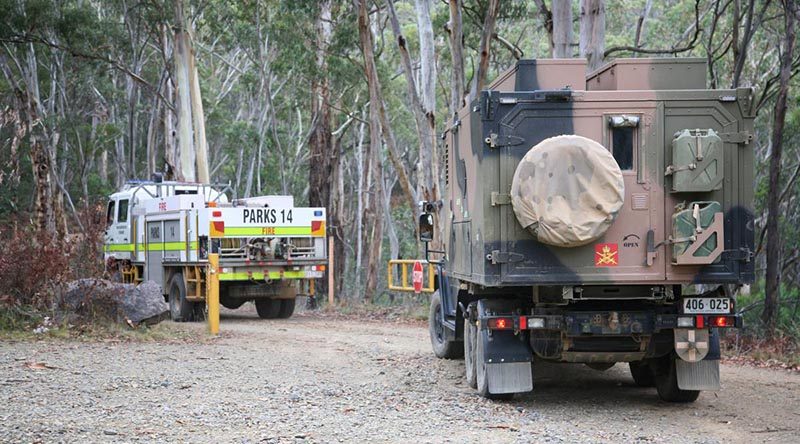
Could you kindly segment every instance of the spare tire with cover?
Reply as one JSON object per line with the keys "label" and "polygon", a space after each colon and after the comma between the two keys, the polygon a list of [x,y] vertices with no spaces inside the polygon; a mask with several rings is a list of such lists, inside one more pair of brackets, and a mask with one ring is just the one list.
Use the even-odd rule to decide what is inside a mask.
{"label": "spare tire with cover", "polygon": [[511,193],[512,206],[518,222],[540,242],[559,247],[575,247],[587,244],[602,237],[617,216],[624,202],[624,182],[619,166],[609,150],[593,140],[578,135],[562,135],[543,140],[528,151],[517,166],[513,179]]}

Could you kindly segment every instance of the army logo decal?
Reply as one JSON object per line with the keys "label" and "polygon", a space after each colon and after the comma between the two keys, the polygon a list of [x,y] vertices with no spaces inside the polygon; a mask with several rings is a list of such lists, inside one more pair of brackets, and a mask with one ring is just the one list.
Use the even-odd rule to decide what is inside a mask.
{"label": "army logo decal", "polygon": [[618,251],[618,244],[614,243],[595,244],[595,266],[600,267],[612,267],[618,265],[619,258]]}

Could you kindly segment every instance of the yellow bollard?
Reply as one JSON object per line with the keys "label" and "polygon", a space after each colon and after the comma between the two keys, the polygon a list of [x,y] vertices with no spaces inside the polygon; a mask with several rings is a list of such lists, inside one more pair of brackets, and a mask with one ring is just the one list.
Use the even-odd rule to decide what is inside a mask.
{"label": "yellow bollard", "polygon": [[219,295],[219,277],[218,273],[219,259],[219,254],[209,254],[208,259],[207,286],[208,290],[206,300],[207,306],[209,330],[212,335],[219,335],[219,318],[220,314]]}

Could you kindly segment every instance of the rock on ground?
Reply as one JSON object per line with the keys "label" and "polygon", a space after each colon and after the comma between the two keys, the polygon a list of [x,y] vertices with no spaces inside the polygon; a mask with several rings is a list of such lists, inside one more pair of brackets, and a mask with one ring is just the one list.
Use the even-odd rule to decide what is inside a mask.
{"label": "rock on ground", "polygon": [[119,322],[130,322],[137,324],[144,322],[153,323],[162,320],[165,314],[169,312],[169,306],[164,300],[160,286],[154,282],[148,281],[138,285],[117,283],[101,279],[82,279],[68,283],[60,301],[58,309],[68,315],[74,314],[81,318],[90,320],[99,316]]}

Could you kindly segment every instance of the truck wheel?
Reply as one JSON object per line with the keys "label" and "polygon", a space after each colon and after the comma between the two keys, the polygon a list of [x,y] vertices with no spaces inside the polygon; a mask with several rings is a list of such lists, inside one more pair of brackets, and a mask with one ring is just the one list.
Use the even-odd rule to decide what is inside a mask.
{"label": "truck wheel", "polygon": [[476,357],[475,345],[477,341],[477,328],[475,324],[468,319],[464,319],[464,351],[466,374],[466,379],[469,386],[474,389],[477,388]]}
{"label": "truck wheel", "polygon": [[182,273],[175,273],[170,282],[168,297],[169,301],[171,320],[178,322],[184,322],[191,321],[193,317],[193,303],[186,300],[186,290],[183,278]]}
{"label": "truck wheel", "polygon": [[277,318],[286,319],[291,317],[295,309],[295,299],[282,299],[275,301],[280,303],[279,313]]}
{"label": "truck wheel", "polygon": [[220,304],[226,308],[229,309],[237,309],[243,305],[246,301],[243,299],[222,299],[224,300],[220,300]]}
{"label": "truck wheel", "polygon": [[635,361],[629,363],[630,372],[636,385],[643,387],[654,387],[655,383],[654,374],[647,361]]}
{"label": "truck wheel", "polygon": [[476,327],[475,355],[474,356],[476,367],[476,374],[477,390],[482,397],[493,400],[511,400],[514,394],[512,393],[494,394],[489,392],[488,383],[488,378],[486,372],[486,363],[484,357],[483,342]]}
{"label": "truck wheel", "polygon": [[441,320],[443,316],[441,298],[438,289],[431,297],[431,303],[429,315],[429,333],[434,353],[438,358],[451,359],[460,358],[464,350],[463,345],[458,341],[448,341],[446,338],[445,327]]}
{"label": "truck wheel", "polygon": [[281,305],[280,300],[272,299],[261,299],[255,301],[256,309],[259,317],[263,319],[273,319],[278,317],[280,311]]}
{"label": "truck wheel", "polygon": [[665,356],[659,363],[655,376],[655,383],[658,394],[661,399],[668,402],[685,403],[694,402],[698,397],[700,392],[696,390],[683,390],[678,387],[677,380],[677,374],[675,362],[675,357],[669,356]]}

